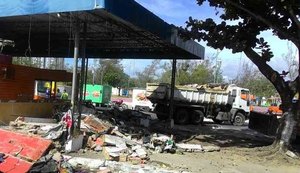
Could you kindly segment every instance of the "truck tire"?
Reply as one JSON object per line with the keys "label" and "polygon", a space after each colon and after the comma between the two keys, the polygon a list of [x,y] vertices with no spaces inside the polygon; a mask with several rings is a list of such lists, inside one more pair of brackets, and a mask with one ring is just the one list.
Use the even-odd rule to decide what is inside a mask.
{"label": "truck tire", "polygon": [[244,125],[245,121],[245,115],[239,112],[235,115],[233,122],[231,123],[236,126],[240,126]]}
{"label": "truck tire", "polygon": [[122,111],[123,110],[124,110],[128,109],[128,105],[124,104],[121,104]]}
{"label": "truck tire", "polygon": [[158,104],[155,106],[155,110],[154,110],[156,114],[158,119],[161,120],[167,120],[168,118],[168,107],[164,105],[160,104]]}
{"label": "truck tire", "polygon": [[180,109],[176,111],[174,119],[176,124],[187,124],[189,121],[189,112],[185,109]]}
{"label": "truck tire", "polygon": [[195,125],[202,124],[204,120],[204,115],[203,111],[199,110],[194,110],[191,112],[191,116],[190,119],[191,123]]}

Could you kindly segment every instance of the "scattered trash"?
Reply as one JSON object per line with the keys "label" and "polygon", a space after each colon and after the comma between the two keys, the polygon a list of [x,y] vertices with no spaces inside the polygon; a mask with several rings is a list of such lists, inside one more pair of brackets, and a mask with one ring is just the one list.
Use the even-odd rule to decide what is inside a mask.
{"label": "scattered trash", "polygon": [[32,167],[29,172],[32,173],[49,172],[49,173],[52,172],[57,172],[58,170],[57,163],[59,162],[57,162],[53,159],[52,159],[51,155],[47,155],[43,157],[38,160]]}
{"label": "scattered trash", "polygon": [[[144,165],[149,161],[149,155],[153,152],[165,153],[216,151],[220,151],[219,147],[182,143],[176,144],[174,135],[168,135],[155,133],[151,133],[149,129],[153,123],[150,116],[137,111],[114,109],[108,109],[101,113],[96,113],[92,107],[87,107],[86,114],[82,114],[82,118],[80,130],[76,130],[76,134],[71,134],[72,122],[72,114],[71,110],[64,110],[67,112],[61,112],[57,111],[56,113],[60,118],[60,123],[53,119],[46,119],[38,118],[20,117],[15,121],[10,124],[11,129],[30,135],[35,134],[41,137],[40,139],[49,141],[41,147],[35,147],[38,149],[44,148],[36,158],[29,158],[28,155],[21,155],[29,150],[23,147],[15,148],[12,153],[6,153],[20,156],[28,159],[33,162],[23,161],[5,154],[5,144],[0,145],[0,171],[4,170],[1,163],[11,160],[17,160],[30,172],[64,172],[68,173],[79,172],[88,172],[92,171],[100,173],[116,172],[120,171],[125,172],[177,172],[179,171],[160,170],[162,169]],[[81,154],[89,156],[91,154],[96,156],[92,158],[81,157]],[[45,152],[52,142],[54,147]],[[6,141],[6,143],[15,144],[15,140]],[[36,146],[36,141],[30,143]],[[0,130],[0,136],[2,140],[1,130]],[[77,119],[75,115],[75,125]],[[5,140],[0,142],[2,144]]]}
{"label": "scattered trash", "polygon": [[144,118],[140,119],[140,125],[145,127],[149,127],[150,123],[150,120],[148,119],[142,119]]}
{"label": "scattered trash", "polygon": [[44,130],[48,130],[47,131],[44,138],[46,139],[50,139],[54,140],[58,139],[62,136],[65,126],[64,128],[63,124],[59,123],[61,124],[57,124],[59,125],[53,127],[45,126],[42,128],[40,129]]}

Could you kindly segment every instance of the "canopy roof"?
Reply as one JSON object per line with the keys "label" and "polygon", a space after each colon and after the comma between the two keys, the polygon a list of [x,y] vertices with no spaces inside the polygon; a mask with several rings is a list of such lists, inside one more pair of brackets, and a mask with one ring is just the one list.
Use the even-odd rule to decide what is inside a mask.
{"label": "canopy roof", "polygon": [[75,23],[78,23],[80,27],[81,41],[86,39],[86,56],[93,58],[134,58],[169,59],[173,58],[182,59],[204,59],[204,47],[195,42],[190,40],[185,42],[177,36],[177,32],[176,27],[170,25],[143,7],[133,0],[30,0],[0,0],[0,38],[12,40],[15,42],[15,47],[5,47],[3,53],[15,56],[50,57],[72,57],[73,53]]}

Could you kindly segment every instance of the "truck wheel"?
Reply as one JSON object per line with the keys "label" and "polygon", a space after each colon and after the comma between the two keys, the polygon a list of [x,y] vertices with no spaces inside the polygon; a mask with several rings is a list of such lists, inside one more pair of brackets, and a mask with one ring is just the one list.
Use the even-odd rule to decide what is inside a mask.
{"label": "truck wheel", "polygon": [[193,110],[190,118],[192,124],[199,125],[197,124],[202,124],[204,119],[204,115],[203,111],[199,110]]}
{"label": "truck wheel", "polygon": [[155,110],[154,110],[156,114],[158,119],[160,120],[164,120],[168,119],[168,107],[164,105],[160,104],[159,104],[155,106]]}
{"label": "truck wheel", "polygon": [[245,122],[245,116],[241,113],[237,113],[234,118],[234,120],[232,124],[236,126],[242,126]]}
{"label": "truck wheel", "polygon": [[124,104],[121,104],[122,109],[124,110],[128,109],[128,105]]}
{"label": "truck wheel", "polygon": [[135,106],[134,109],[134,110],[139,111],[140,109],[140,107],[139,106]]}
{"label": "truck wheel", "polygon": [[174,118],[175,122],[175,123],[180,124],[187,124],[189,120],[189,114],[187,110],[185,109],[179,109],[176,113]]}
{"label": "truck wheel", "polygon": [[222,122],[224,121],[220,120],[213,118],[212,121],[213,119],[214,123],[218,124],[222,124]]}

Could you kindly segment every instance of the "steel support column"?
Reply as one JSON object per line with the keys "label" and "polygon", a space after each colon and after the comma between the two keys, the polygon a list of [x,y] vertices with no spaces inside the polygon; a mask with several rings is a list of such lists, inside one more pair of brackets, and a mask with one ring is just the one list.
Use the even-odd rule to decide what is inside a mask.
{"label": "steel support column", "polygon": [[86,98],[86,87],[88,75],[88,67],[89,59],[86,57],[85,71],[85,79],[84,84],[85,82],[84,89],[84,94],[85,92],[84,97],[84,101]]}
{"label": "steel support column", "polygon": [[71,135],[73,135],[74,127],[74,114],[76,109],[75,108],[76,103],[78,99],[77,93],[77,75],[78,59],[79,55],[80,37],[80,26],[78,22],[77,21],[75,25],[74,40],[74,52],[73,67],[73,71],[72,88],[71,104],[72,106],[72,122]]}
{"label": "steel support column", "polygon": [[175,59],[173,59],[172,66],[172,71],[171,84],[171,88],[170,103],[170,113],[169,117],[170,121],[170,127],[173,128],[174,124],[174,94],[176,75],[176,68],[177,60]]}
{"label": "steel support column", "polygon": [[82,57],[81,66],[81,72],[80,87],[80,91],[79,95],[80,97],[78,107],[79,112],[77,128],[80,129],[81,121],[82,106],[83,100],[83,95],[85,79],[85,67],[86,51],[86,38],[87,28],[87,24],[88,23],[84,22],[83,35],[83,40],[81,46],[81,59]]}

